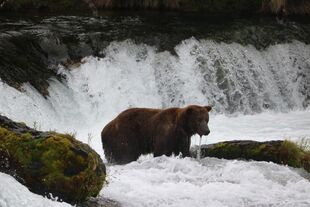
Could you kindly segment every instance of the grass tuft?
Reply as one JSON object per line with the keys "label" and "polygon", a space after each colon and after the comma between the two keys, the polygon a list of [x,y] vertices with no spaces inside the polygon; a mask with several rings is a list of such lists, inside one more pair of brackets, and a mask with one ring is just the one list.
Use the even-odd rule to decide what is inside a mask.
{"label": "grass tuft", "polygon": [[310,173],[310,151],[309,149],[310,143],[309,139],[306,138],[302,138],[301,140],[297,142],[293,142],[288,140],[283,141],[279,153],[280,159],[282,160],[283,164],[287,164],[290,166],[299,168],[303,168],[308,172]]}

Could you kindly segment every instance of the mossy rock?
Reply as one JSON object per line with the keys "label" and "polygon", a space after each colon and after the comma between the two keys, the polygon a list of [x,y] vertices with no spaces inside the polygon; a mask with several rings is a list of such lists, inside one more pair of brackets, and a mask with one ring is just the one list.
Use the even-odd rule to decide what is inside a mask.
{"label": "mossy rock", "polygon": [[[201,145],[201,157],[212,157],[228,159],[236,159],[247,160],[264,161],[287,165],[292,167],[299,168],[303,168],[310,173],[310,152],[305,150],[300,147],[295,143],[287,140],[283,141],[281,140],[261,142],[245,140],[238,140],[234,141],[230,141],[207,145]],[[191,149],[193,158],[197,156],[198,146]]]}
{"label": "mossy rock", "polygon": [[64,201],[72,203],[76,203],[84,201],[89,197],[96,197],[102,188],[105,181],[106,171],[105,167],[99,155],[87,145],[80,142],[75,139],[70,135],[53,132],[39,132],[29,128],[23,124],[19,123],[15,123],[0,115],[0,171],[14,176],[16,179],[29,188],[32,192],[47,196],[55,196]]}

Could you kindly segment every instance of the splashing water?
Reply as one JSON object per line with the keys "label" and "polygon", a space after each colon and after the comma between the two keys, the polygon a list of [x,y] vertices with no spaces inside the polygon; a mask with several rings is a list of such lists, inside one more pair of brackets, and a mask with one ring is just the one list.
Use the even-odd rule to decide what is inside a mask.
{"label": "splashing water", "polygon": [[201,160],[201,146],[202,136],[199,137],[199,142],[197,154],[197,159],[200,160]]}
{"label": "splashing water", "polygon": [[181,159],[177,157],[161,157],[153,158],[149,156],[144,156],[137,161],[124,166],[109,166],[109,186],[101,191],[102,196],[120,201],[123,206],[131,207],[154,206],[168,207],[207,206],[221,207],[257,206],[261,206],[265,207],[270,206],[292,206],[305,207],[310,205],[310,182],[302,177],[297,173],[284,166],[280,166],[272,163],[260,162],[231,161],[212,158],[204,158],[200,161],[189,158]]}
{"label": "splashing water", "polygon": [[[89,144],[104,158],[100,140],[100,130],[120,112],[130,107],[152,107],[161,108],[191,104],[214,105],[214,110],[210,115],[210,124],[211,134],[203,142],[197,135],[192,138],[192,145],[236,139],[246,139],[263,140],[306,137],[310,135],[310,111],[308,110],[310,93],[310,46],[296,41],[291,43],[274,45],[262,50],[258,50],[251,46],[243,46],[235,43],[227,44],[204,40],[187,39],[175,47],[176,56],[167,52],[158,52],[156,48],[141,44],[136,44],[129,40],[121,42],[113,42],[102,51],[103,58],[91,57],[84,58],[80,66],[72,66],[68,70],[60,66],[59,71],[66,79],[62,82],[52,78],[48,90],[50,95],[46,100],[29,84],[24,84],[21,92],[0,82],[0,113],[18,121],[22,121],[32,127],[36,125],[41,130],[56,130],[62,132],[75,132],[78,139]],[[125,206],[276,206],[309,206],[309,182],[290,168],[269,163],[229,161],[209,159],[198,160],[146,156],[135,162],[122,166],[109,166],[109,185],[102,190],[101,196],[117,200]]]}
{"label": "splashing water", "polygon": [[0,206],[3,207],[25,207],[29,206],[34,207],[69,207],[72,206],[68,204],[63,202],[63,203],[51,200],[42,196],[32,193],[24,186],[18,182],[12,177],[6,174],[0,172],[0,179],[1,183],[0,188]]}
{"label": "splashing water", "polygon": [[309,89],[310,69],[310,46],[300,42],[296,42],[271,46],[265,50],[260,51],[251,46],[242,46],[236,43],[228,44],[204,40],[188,39],[175,47],[177,57],[167,52],[156,52],[156,48],[141,44],[138,45],[129,40],[121,42],[113,42],[102,52],[105,58],[88,57],[83,59],[82,64],[77,67],[72,66],[69,71],[61,67],[59,73],[66,77],[65,83],[61,83],[55,79],[50,79],[49,96],[47,100],[42,98],[30,85],[25,84],[23,88],[25,93],[21,94],[6,85],[1,85],[1,95],[6,98],[0,101],[0,111],[13,118],[28,122],[39,121],[44,129],[51,127],[60,128],[64,126],[71,128],[78,128],[84,125],[91,126],[104,120],[110,120],[123,110],[130,107],[155,107],[162,108],[179,106],[180,107],[189,104],[213,105],[215,113],[244,113],[251,114],[268,110],[283,112],[308,108],[310,93]]}

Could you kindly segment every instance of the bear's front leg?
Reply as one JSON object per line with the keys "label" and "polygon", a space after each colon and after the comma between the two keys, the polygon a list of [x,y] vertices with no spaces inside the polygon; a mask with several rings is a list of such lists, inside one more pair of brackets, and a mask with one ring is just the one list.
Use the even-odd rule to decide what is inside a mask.
{"label": "bear's front leg", "polygon": [[163,156],[161,155],[171,156],[174,151],[173,152],[173,148],[174,144],[170,138],[171,137],[162,136],[160,136],[156,138],[156,142],[154,142],[154,147],[153,145],[154,151],[154,157]]}
{"label": "bear's front leg", "polygon": [[180,146],[179,144],[180,148],[180,152],[182,153],[182,157],[189,157],[190,155],[190,146],[191,142],[190,141],[190,137],[186,136],[182,136],[181,138],[180,136],[180,144],[179,142]]}

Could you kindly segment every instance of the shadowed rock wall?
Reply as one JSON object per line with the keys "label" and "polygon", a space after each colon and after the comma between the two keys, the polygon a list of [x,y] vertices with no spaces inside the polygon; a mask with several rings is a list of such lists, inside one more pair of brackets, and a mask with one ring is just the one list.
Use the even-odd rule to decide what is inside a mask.
{"label": "shadowed rock wall", "polygon": [[96,16],[100,10],[112,9],[118,9],[161,10],[192,11],[202,11],[211,14],[251,14],[256,13],[264,14],[293,15],[301,15],[310,14],[310,2],[305,0],[0,0],[0,11],[27,11],[32,10],[58,12],[76,11],[91,12]]}

